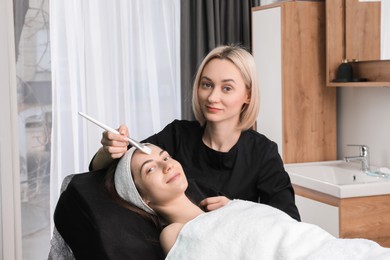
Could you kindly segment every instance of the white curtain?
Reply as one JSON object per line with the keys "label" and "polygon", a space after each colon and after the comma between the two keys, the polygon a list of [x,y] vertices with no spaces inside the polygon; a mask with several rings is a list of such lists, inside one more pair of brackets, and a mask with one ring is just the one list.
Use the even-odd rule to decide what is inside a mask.
{"label": "white curtain", "polygon": [[127,124],[132,138],[140,140],[160,130],[175,118],[180,118],[180,66],[179,62],[180,56],[180,0],[171,0],[165,1],[149,0],[52,0],[50,9],[53,99],[53,115],[50,200],[51,200],[51,217],[58,199],[60,187],[64,176],[87,171],[90,160],[100,146],[102,129],[78,115],[79,110],[114,128],[118,128],[120,124]]}

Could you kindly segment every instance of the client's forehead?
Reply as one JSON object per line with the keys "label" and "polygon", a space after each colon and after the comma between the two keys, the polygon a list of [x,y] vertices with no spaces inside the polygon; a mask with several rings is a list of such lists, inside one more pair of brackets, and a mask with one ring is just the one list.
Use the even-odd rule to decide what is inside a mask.
{"label": "client's forehead", "polygon": [[152,153],[149,155],[150,154],[146,154],[141,151],[137,149],[133,154],[132,158],[131,159],[131,164],[137,164],[144,160],[146,160],[154,156],[159,154],[162,149],[157,146],[151,144],[147,144],[147,146],[151,149]]}

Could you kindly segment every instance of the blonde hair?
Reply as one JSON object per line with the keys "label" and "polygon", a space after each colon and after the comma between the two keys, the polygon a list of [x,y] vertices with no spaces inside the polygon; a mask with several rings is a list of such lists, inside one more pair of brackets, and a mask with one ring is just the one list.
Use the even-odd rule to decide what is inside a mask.
{"label": "blonde hair", "polygon": [[205,66],[213,59],[226,59],[234,64],[240,72],[244,80],[246,88],[247,88],[250,96],[248,104],[244,106],[242,111],[241,111],[239,123],[237,127],[241,130],[246,130],[252,127],[256,122],[259,111],[260,98],[259,95],[259,87],[255,62],[253,56],[247,51],[241,47],[234,45],[230,45],[228,46],[219,46],[212,50],[203,60],[199,67],[193,84],[192,103],[193,111],[196,119],[202,126],[206,123],[206,119],[200,108],[197,92],[202,74]]}

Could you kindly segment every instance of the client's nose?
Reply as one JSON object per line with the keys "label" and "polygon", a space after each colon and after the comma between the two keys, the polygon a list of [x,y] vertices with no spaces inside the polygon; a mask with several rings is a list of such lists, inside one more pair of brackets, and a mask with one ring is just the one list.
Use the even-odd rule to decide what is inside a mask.
{"label": "client's nose", "polygon": [[170,172],[173,167],[173,166],[171,162],[166,162],[164,166],[164,170],[163,171],[165,174]]}

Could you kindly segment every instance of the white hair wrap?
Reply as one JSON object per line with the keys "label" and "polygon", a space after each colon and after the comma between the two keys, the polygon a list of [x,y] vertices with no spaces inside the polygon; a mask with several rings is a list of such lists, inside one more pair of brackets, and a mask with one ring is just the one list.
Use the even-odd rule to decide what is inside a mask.
{"label": "white hair wrap", "polygon": [[141,197],[136,187],[132,176],[130,164],[132,156],[136,149],[135,147],[131,147],[126,153],[120,160],[116,168],[114,177],[115,185],[116,190],[120,197],[141,209],[151,214],[156,215],[155,211],[146,204]]}

